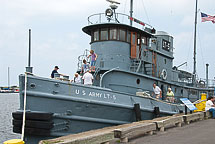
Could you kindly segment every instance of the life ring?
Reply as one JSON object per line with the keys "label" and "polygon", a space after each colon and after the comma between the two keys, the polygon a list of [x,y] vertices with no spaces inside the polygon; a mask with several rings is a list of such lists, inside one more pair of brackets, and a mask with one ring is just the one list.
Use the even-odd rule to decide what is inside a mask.
{"label": "life ring", "polygon": [[167,78],[167,70],[165,69],[163,69],[161,73],[162,79],[166,80]]}

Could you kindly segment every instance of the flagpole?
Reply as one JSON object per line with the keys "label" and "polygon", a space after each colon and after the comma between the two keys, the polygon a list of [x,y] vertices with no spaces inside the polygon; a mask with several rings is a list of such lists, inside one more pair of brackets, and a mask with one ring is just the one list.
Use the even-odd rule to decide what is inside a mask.
{"label": "flagpole", "polygon": [[193,76],[193,83],[195,87],[196,83],[196,36],[197,22],[197,12],[198,4],[198,0],[196,0],[196,4],[195,15],[195,22],[194,37],[194,58],[193,56],[194,61]]}

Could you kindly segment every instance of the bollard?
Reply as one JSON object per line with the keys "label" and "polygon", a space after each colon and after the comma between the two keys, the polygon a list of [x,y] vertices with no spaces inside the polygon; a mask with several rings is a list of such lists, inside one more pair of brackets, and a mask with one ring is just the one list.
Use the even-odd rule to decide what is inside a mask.
{"label": "bollard", "polygon": [[137,121],[141,121],[142,119],[141,118],[141,114],[140,105],[141,104],[137,103],[135,104],[134,105],[134,109],[136,120]]}
{"label": "bollard", "polygon": [[159,107],[154,107],[154,110],[155,118],[160,117],[160,112]]}
{"label": "bollard", "polygon": [[187,115],[187,106],[185,104],[185,115]]}

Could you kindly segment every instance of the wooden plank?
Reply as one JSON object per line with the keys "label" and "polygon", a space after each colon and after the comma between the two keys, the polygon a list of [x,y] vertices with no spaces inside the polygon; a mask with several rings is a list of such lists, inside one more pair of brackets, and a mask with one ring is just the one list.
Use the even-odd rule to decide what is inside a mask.
{"label": "wooden plank", "polygon": [[182,123],[177,123],[176,125],[177,127],[181,127],[182,125]]}
{"label": "wooden plank", "polygon": [[204,120],[204,112],[198,112],[199,116],[199,120]]}
{"label": "wooden plank", "polygon": [[207,111],[204,111],[204,115],[205,119],[211,118],[212,116],[211,112]]}
{"label": "wooden plank", "polygon": [[179,117],[172,117],[165,120],[163,120],[163,123],[164,127],[173,126],[174,126],[178,123],[182,123],[183,121],[183,117],[181,116],[177,116]]}
{"label": "wooden plank", "polygon": [[49,140],[43,140],[38,143],[41,144],[48,144],[46,143],[51,144],[94,144],[107,143],[112,140],[114,139],[114,134],[113,132],[110,132],[106,133],[94,133],[96,134],[92,133],[91,135],[88,135],[77,137],[77,134],[76,136],[70,135],[70,137],[66,136],[68,137],[60,137],[55,139]]}
{"label": "wooden plank", "polygon": [[[65,141],[64,144],[96,144],[105,143],[110,141],[114,139],[114,133],[112,132],[108,133],[104,133],[93,135],[80,138],[76,140],[73,140]],[[68,143],[65,143],[66,142]]]}
{"label": "wooden plank", "polygon": [[[76,134],[72,134],[53,139],[41,141],[40,144],[51,143],[49,144],[54,143],[52,144],[60,142],[62,143],[62,142],[66,144],[69,142],[66,141],[71,141],[70,143],[73,144],[75,143],[73,141],[78,140],[82,140],[84,139],[81,139],[86,137],[93,136],[90,138],[94,138],[92,137],[97,136],[96,134],[100,135],[104,133],[113,133],[110,135],[114,135],[114,132],[113,132],[115,129],[129,127],[141,124],[148,123],[151,121],[149,120],[144,120],[146,121],[135,122],[121,125],[109,127],[107,127],[100,129],[88,131]],[[105,142],[99,141],[102,143],[108,142],[104,140],[103,141]]]}
{"label": "wooden plank", "polygon": [[165,120],[170,118],[173,116],[168,116],[166,117],[161,117],[153,119],[153,121],[156,125],[157,130],[162,131],[164,131],[164,125],[163,120]]}
{"label": "wooden plank", "polygon": [[207,112],[197,112],[199,113],[195,113],[186,115],[174,116],[162,117],[151,120],[146,120],[127,124],[110,127],[102,128],[104,129],[93,130],[77,134],[74,134],[57,138],[55,139],[40,141],[40,143],[38,144],[47,144],[45,143],[54,144],[84,144],[88,143],[93,144],[108,144],[108,143],[116,138],[120,138],[121,142],[128,142],[129,138],[134,138],[144,134],[153,134],[153,131],[158,130],[163,131],[167,127],[176,125],[177,126],[181,126],[182,122],[184,121],[189,124],[191,122],[189,121],[194,121],[202,119],[206,117],[211,117],[211,113]]}
{"label": "wooden plank", "polygon": [[159,131],[164,131],[166,127],[173,126],[181,126],[181,124],[183,121],[183,116],[171,116],[173,117],[169,117],[169,118],[158,121],[155,121],[157,128]]}
{"label": "wooden plank", "polygon": [[154,122],[156,125],[156,127],[159,131],[160,129],[160,128],[164,127],[162,119],[161,121],[156,121]]}
{"label": "wooden plank", "polygon": [[135,137],[140,135],[145,134],[148,132],[150,132],[156,130],[156,124],[154,123],[141,123],[138,125],[127,127],[116,129],[114,130],[114,134],[115,138],[130,138]]}
{"label": "wooden plank", "polygon": [[183,115],[184,121],[187,125],[188,124],[192,121],[195,121],[200,119],[200,117],[198,113],[192,113],[194,114]]}

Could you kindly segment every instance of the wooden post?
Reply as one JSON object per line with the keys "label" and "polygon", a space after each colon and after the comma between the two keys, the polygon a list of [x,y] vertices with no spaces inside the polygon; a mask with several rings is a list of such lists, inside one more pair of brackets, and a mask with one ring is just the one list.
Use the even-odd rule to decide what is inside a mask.
{"label": "wooden post", "polygon": [[160,112],[159,107],[154,107],[154,113],[156,118],[160,116]]}
{"label": "wooden post", "polygon": [[142,120],[141,115],[140,104],[138,103],[136,104],[134,104],[134,108],[136,119],[136,121],[141,121]]}
{"label": "wooden post", "polygon": [[187,106],[185,104],[185,115],[187,115]]}
{"label": "wooden post", "polygon": [[120,142],[125,143],[129,142],[128,141],[128,137],[124,137],[126,138],[120,138]]}

